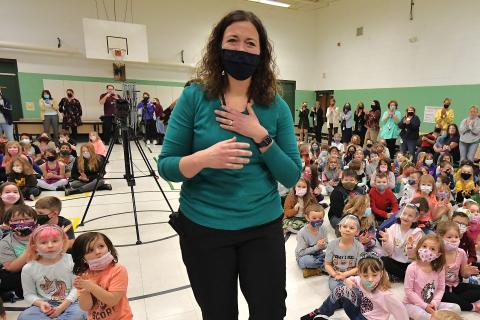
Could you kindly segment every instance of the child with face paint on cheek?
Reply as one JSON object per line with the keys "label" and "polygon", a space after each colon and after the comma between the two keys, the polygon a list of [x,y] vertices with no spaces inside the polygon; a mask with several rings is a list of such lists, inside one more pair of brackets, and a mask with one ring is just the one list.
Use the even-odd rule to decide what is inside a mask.
{"label": "child with face paint on cheek", "polygon": [[11,232],[0,241],[0,263],[3,268],[0,274],[0,291],[14,291],[18,297],[23,297],[23,291],[21,283],[21,271],[24,265],[33,258],[27,249],[26,251],[30,236],[36,226],[36,213],[34,209],[26,205],[21,204],[12,206],[5,214],[5,223],[10,227]]}
{"label": "child with face paint on cheek", "polygon": [[459,248],[460,242],[460,231],[458,225],[451,221],[440,223],[437,227],[437,234],[443,239],[446,252],[446,289],[442,299],[443,302],[448,302],[458,304],[462,311],[472,311],[480,313],[480,287],[478,284],[464,283],[462,278],[467,278],[473,275],[479,275],[478,267],[470,265],[467,261],[467,256],[464,250]]}
{"label": "child with face paint on cheek", "polygon": [[305,209],[306,214],[305,216],[308,223],[297,233],[297,245],[295,253],[298,266],[303,270],[303,277],[305,278],[318,275],[321,275],[324,270],[324,259],[325,255],[324,250],[328,242],[327,233],[323,225],[325,214],[324,208],[318,204],[312,204]]}
{"label": "child with face paint on cheek", "polygon": [[308,206],[317,202],[312,193],[309,182],[303,178],[300,179],[295,186],[295,188],[288,194],[284,204],[284,214],[283,227],[284,233],[296,233],[308,222],[305,218],[305,210]]}
{"label": "child with face paint on cheek", "polygon": [[353,276],[346,279],[344,285],[337,286],[332,293],[324,302],[320,308],[301,318],[303,320],[320,319],[326,319],[334,313],[335,302],[340,300],[349,319],[364,320],[383,320],[387,319],[406,320],[410,319],[404,306],[395,296],[391,290],[391,285],[381,259],[374,253],[368,253],[364,252],[360,256],[358,264],[358,276]]}
{"label": "child with face paint on cheek", "polygon": [[445,248],[443,240],[438,235],[425,235],[418,243],[415,250],[415,261],[408,266],[405,276],[404,287],[405,296],[403,301],[406,307],[409,317],[416,320],[430,319],[431,315],[437,310],[451,310],[460,313],[460,307],[456,304],[441,302],[443,296],[445,291]]}

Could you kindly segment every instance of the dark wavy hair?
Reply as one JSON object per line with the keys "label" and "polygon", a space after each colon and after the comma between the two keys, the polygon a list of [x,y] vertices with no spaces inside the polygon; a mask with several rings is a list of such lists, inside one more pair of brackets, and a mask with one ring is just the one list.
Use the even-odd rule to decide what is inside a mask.
{"label": "dark wavy hair", "polygon": [[76,238],[73,244],[71,253],[74,263],[73,272],[75,275],[79,275],[83,273],[89,269],[88,263],[86,261],[84,257],[89,251],[91,245],[98,239],[102,238],[104,241],[108,249],[114,258],[114,262],[117,263],[118,261],[118,254],[110,239],[106,235],[102,233],[96,232],[88,232],[83,234]]}
{"label": "dark wavy hair", "polygon": [[236,22],[248,21],[254,25],[259,35],[260,59],[258,66],[253,75],[248,94],[257,103],[263,105],[270,105],[274,100],[279,88],[276,75],[277,71],[275,60],[273,53],[273,47],[268,38],[267,32],[259,18],[253,13],[248,11],[238,10],[229,13],[221,19],[219,23],[214,27],[204,50],[203,57],[198,66],[196,72],[196,82],[200,82],[204,89],[207,97],[211,99],[219,97],[226,90],[228,83],[228,79],[223,71],[223,67],[221,61],[223,35],[227,27]]}

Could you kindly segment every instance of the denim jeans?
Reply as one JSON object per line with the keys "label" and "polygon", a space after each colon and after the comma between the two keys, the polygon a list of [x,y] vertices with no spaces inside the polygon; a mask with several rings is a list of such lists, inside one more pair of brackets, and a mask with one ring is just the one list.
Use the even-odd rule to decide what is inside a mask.
{"label": "denim jeans", "polygon": [[[416,153],[417,139],[413,140],[402,139],[402,142],[400,146],[400,150],[403,154],[404,153],[407,151],[414,157],[413,161],[416,161]],[[393,157],[392,154],[391,157]]]}
{"label": "denim jeans", "polygon": [[297,261],[298,264],[301,269],[312,268],[319,268],[323,270],[324,270],[324,262],[325,254],[326,253],[323,252],[312,255],[307,255],[299,257]]}
{"label": "denim jeans", "polygon": [[478,147],[478,143],[468,143],[460,142],[459,146],[460,154],[460,162],[467,159],[471,161],[475,161],[475,155]]}
{"label": "denim jeans", "polygon": [[[64,310],[64,312],[54,319],[61,320],[83,320],[87,319],[87,313],[80,309],[78,302],[76,302],[71,304],[68,308]],[[19,315],[18,320],[51,320],[51,318],[40,310],[40,308],[36,306],[31,306],[25,310]],[[61,304],[56,301],[48,301],[49,304],[55,307]]]}
{"label": "denim jeans", "polygon": [[6,136],[9,141],[13,141],[14,140],[13,133],[13,124],[9,125],[8,123],[1,123],[0,126],[0,131],[2,131]]}

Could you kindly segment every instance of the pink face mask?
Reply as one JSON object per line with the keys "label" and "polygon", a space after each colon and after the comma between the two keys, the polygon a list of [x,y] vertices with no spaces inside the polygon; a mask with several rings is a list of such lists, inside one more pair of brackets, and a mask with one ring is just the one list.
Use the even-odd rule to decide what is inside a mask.
{"label": "pink face mask", "polygon": [[457,242],[452,242],[445,240],[444,241],[445,250],[450,251],[458,249],[460,242],[460,240],[456,241]]}
{"label": "pink face mask", "polygon": [[14,155],[18,154],[18,149],[16,148],[8,148],[8,153],[12,155]]}
{"label": "pink face mask", "polygon": [[18,193],[5,193],[1,195],[1,197],[2,201],[7,204],[14,204],[19,200],[20,196]]}
{"label": "pink face mask", "polygon": [[438,258],[440,256],[429,249],[427,248],[420,248],[418,251],[419,256],[422,261],[425,262],[431,262]]}
{"label": "pink face mask", "polygon": [[100,271],[106,269],[111,263],[114,259],[114,258],[110,252],[107,252],[106,254],[98,258],[87,260],[87,264],[89,265],[89,269],[93,271]]}

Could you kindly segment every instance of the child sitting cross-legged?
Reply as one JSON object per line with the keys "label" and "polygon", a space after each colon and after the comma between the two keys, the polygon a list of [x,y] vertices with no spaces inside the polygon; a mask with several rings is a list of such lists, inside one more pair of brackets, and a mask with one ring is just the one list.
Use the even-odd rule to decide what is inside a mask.
{"label": "child sitting cross-legged", "polygon": [[288,194],[284,204],[284,215],[283,226],[284,232],[297,233],[307,222],[304,215],[305,214],[305,210],[310,204],[317,203],[311,191],[309,183],[304,178],[300,178],[295,187],[292,191]]}
{"label": "child sitting cross-legged", "polygon": [[393,215],[398,211],[398,203],[392,190],[388,186],[388,179],[386,173],[380,172],[375,177],[375,183],[373,184],[369,193],[372,211],[375,216],[376,221],[380,224],[386,219],[390,218]]}
{"label": "child sitting cross-legged", "polygon": [[297,233],[297,246],[295,252],[298,265],[303,271],[304,278],[319,275],[324,271],[324,261],[325,255],[324,250],[328,244],[327,233],[323,225],[323,223],[325,214],[324,209],[320,204],[310,204],[305,210],[305,217],[308,223]]}

